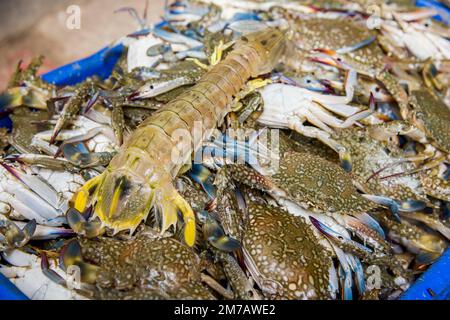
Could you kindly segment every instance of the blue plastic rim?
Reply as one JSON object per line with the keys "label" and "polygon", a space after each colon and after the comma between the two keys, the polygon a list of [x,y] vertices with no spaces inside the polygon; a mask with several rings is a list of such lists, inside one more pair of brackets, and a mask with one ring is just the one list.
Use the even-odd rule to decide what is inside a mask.
{"label": "blue plastic rim", "polygon": [[[124,49],[123,45],[118,45],[113,47],[107,47],[89,57],[61,67],[42,76],[45,81],[58,85],[72,85],[80,82],[87,78],[95,75],[104,79],[110,75],[114,67],[121,55]],[[418,279],[400,298],[400,300],[446,300],[450,299],[450,247],[428,270],[421,275]],[[0,300],[27,300],[27,297],[14,286],[14,285],[0,273]],[[438,15],[434,18],[447,24],[450,22],[450,10],[442,4],[436,1],[430,0],[417,0],[416,5],[422,7],[431,7],[437,9]],[[0,118],[0,127],[4,127],[11,128],[11,123],[8,117]]]}

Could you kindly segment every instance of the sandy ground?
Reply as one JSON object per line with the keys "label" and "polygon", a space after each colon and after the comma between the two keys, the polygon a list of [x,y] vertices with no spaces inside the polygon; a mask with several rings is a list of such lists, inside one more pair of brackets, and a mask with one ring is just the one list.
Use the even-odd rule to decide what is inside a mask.
{"label": "sandy ground", "polygon": [[[124,7],[135,7],[142,15],[145,7],[144,0],[7,0],[0,0],[0,90],[4,88],[18,61],[23,60],[25,64],[33,57],[42,53],[46,58],[42,73],[56,67],[84,57],[111,43],[123,35],[136,31],[136,22],[126,13],[113,13],[118,9]],[[148,20],[153,22],[158,21],[163,12],[164,0],[149,0]],[[75,21],[68,8],[73,5],[80,6],[80,29],[68,29],[67,25]]]}

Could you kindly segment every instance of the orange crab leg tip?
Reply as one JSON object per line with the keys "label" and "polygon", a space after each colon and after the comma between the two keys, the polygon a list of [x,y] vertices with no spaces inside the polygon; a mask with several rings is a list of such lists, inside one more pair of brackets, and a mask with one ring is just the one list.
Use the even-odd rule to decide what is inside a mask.
{"label": "orange crab leg tip", "polygon": [[312,51],[314,51],[326,54],[330,56],[332,56],[336,55],[336,52],[334,50],[323,48],[317,48]]}

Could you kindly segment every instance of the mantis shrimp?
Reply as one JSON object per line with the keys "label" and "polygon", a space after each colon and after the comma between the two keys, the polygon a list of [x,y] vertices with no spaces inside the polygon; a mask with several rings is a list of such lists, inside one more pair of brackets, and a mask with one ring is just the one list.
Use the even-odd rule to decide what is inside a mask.
{"label": "mantis shrimp", "polygon": [[[273,28],[246,35],[236,42],[232,51],[222,61],[211,68],[194,87],[179,96],[144,121],[129,138],[104,172],[88,182],[78,191],[73,200],[73,207],[82,213],[89,206],[93,205],[93,216],[100,219],[99,229],[109,228],[115,233],[126,230],[134,232],[139,224],[145,220],[153,206],[161,215],[161,232],[168,230],[172,226],[176,226],[178,219],[177,210],[181,212],[184,224],[184,240],[189,247],[195,244],[195,216],[189,204],[176,190],[173,183],[174,178],[190,165],[192,153],[201,147],[202,141],[209,138],[215,128],[223,122],[233,98],[244,86],[250,78],[271,72],[284,54],[287,44],[285,31]],[[89,227],[89,222],[80,217],[67,217],[73,228],[82,232],[83,227]],[[199,125],[203,128],[200,139],[194,135],[195,128]]]}

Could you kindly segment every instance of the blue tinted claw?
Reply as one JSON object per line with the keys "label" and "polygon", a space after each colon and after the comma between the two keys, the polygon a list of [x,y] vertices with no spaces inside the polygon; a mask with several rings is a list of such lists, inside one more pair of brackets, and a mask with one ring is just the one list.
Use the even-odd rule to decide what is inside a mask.
{"label": "blue tinted claw", "polygon": [[368,253],[372,253],[371,249],[359,243],[340,233],[335,231],[317,219],[309,215],[309,218],[314,227],[315,227],[325,236],[331,240],[335,243],[339,245],[343,245],[347,247],[352,247],[360,251]]}
{"label": "blue tinted claw", "polygon": [[215,199],[216,192],[216,188],[213,184],[212,174],[211,173],[207,168],[200,164],[194,163],[193,162],[191,169],[188,174],[189,177],[196,182],[201,185],[203,189],[208,195],[210,199]]}
{"label": "blue tinted claw", "polygon": [[237,240],[226,235],[223,229],[216,220],[208,215],[206,221],[203,225],[203,231],[205,238],[209,241],[211,245],[218,249],[222,251],[229,252],[233,252],[237,250],[241,247],[241,243]]}
{"label": "blue tinted claw", "polygon": [[78,234],[83,235],[89,238],[93,238],[98,236],[102,234],[104,230],[100,221],[87,221],[79,211],[73,208],[70,208],[67,213],[67,222],[74,232]]}
{"label": "blue tinted claw", "polygon": [[399,215],[400,207],[398,203],[394,200],[390,198],[386,197],[373,195],[363,194],[362,196],[367,199],[376,203],[382,206],[388,207],[394,218],[397,222],[401,223],[401,220]]}
{"label": "blue tinted claw", "polygon": [[411,199],[406,201],[400,202],[399,211],[402,212],[408,213],[411,212],[417,212],[425,209],[427,205],[426,204],[425,202],[417,200],[413,200]]}
{"label": "blue tinted claw", "polygon": [[351,269],[346,260],[345,254],[341,253],[343,254],[338,254],[340,263],[338,271],[338,273],[341,285],[341,294],[342,300],[352,300],[353,298],[353,294],[352,289],[353,285],[352,274]]}
{"label": "blue tinted claw", "polygon": [[363,223],[368,226],[372,229],[376,231],[381,237],[385,239],[386,238],[384,230],[382,228],[378,222],[372,217],[369,214],[365,213],[360,213],[357,218]]}
{"label": "blue tinted claw", "polygon": [[365,283],[365,279],[363,266],[358,258],[352,255],[348,255],[347,257],[349,258],[350,264],[355,275],[356,284],[359,292],[361,296],[362,295],[364,294],[366,290]]}

